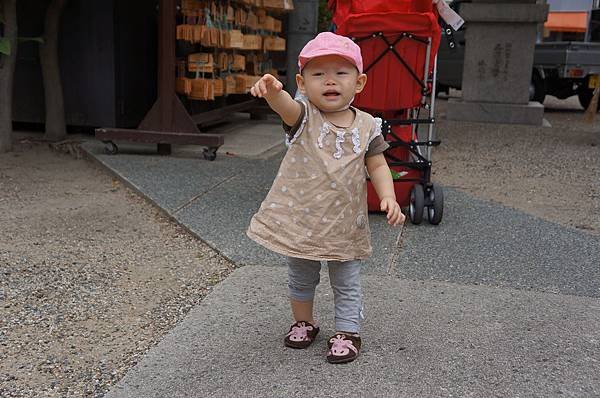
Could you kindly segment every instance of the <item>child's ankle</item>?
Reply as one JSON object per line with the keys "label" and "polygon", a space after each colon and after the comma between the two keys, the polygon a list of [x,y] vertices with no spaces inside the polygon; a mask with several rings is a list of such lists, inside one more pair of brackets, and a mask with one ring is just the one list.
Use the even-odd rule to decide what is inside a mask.
{"label": "child's ankle", "polygon": [[318,321],[314,320],[316,319],[312,319],[310,320],[296,320],[296,322],[305,322],[309,323],[314,326],[317,327],[318,325]]}

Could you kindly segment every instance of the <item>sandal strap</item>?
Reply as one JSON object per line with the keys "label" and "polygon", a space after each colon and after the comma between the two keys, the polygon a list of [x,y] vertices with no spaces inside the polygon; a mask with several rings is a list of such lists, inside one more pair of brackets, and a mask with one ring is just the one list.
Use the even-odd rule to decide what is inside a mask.
{"label": "sandal strap", "polygon": [[331,350],[334,345],[338,348],[347,348],[357,354],[361,347],[361,337],[345,333],[337,333],[329,339],[328,344],[328,348]]}
{"label": "sandal strap", "polygon": [[313,325],[309,322],[303,321],[296,321],[290,328],[290,330],[286,336],[287,337],[295,337],[303,340],[307,340],[311,341],[318,332],[318,328]]}

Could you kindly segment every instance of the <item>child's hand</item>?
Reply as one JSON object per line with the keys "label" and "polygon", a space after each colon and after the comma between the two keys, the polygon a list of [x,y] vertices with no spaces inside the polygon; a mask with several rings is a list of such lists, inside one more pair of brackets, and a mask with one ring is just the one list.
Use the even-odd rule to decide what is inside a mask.
{"label": "child's hand", "polygon": [[381,200],[380,207],[381,211],[387,212],[387,216],[388,224],[395,226],[400,224],[405,221],[405,216],[401,211],[400,206],[395,199],[390,197],[386,197]]}
{"label": "child's hand", "polygon": [[270,74],[266,74],[251,88],[250,92],[253,96],[261,98],[268,98],[279,93],[283,89],[283,84],[272,75]]}

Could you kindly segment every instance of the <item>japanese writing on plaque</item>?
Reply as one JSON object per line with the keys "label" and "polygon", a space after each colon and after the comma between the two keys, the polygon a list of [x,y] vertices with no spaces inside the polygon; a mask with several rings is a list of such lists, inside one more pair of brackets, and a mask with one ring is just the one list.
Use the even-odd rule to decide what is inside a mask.
{"label": "japanese writing on plaque", "polygon": [[488,66],[485,59],[479,60],[477,64],[477,76],[479,80],[483,80],[489,77],[496,79],[501,79],[506,80],[508,77],[512,54],[512,43],[499,43],[494,46],[491,58],[491,65]]}

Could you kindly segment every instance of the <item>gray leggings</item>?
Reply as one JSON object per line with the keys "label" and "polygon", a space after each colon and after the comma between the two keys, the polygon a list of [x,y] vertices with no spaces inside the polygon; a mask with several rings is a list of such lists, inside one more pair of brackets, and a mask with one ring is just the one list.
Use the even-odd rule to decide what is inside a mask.
{"label": "gray leggings", "polygon": [[[355,333],[359,332],[362,315],[362,302],[360,280],[361,261],[357,260],[343,262],[331,261],[327,262],[331,286],[334,295],[335,313],[335,322],[336,330]],[[300,301],[313,301],[315,293],[315,289],[320,281],[321,262],[317,261],[288,257],[288,280],[289,294],[291,298]]]}

